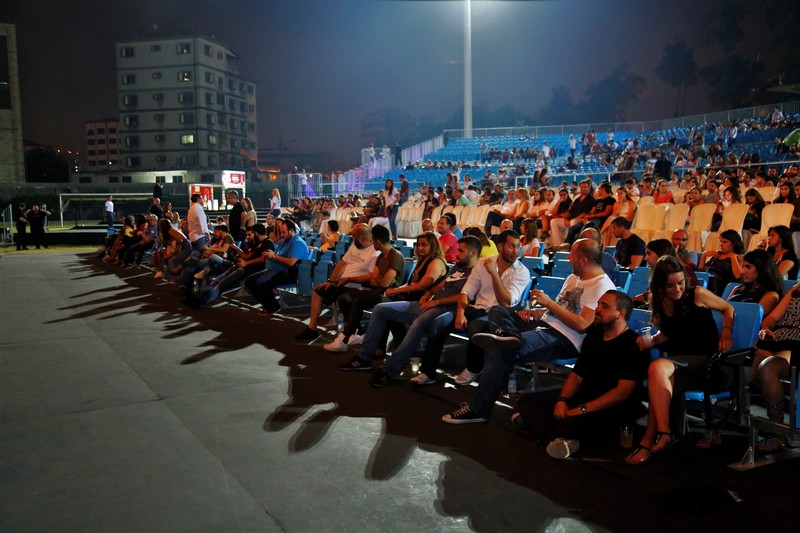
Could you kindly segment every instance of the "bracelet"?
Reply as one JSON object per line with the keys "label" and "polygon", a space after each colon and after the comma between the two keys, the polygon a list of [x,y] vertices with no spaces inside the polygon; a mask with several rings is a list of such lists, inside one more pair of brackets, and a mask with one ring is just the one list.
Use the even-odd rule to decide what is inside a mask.
{"label": "bracelet", "polygon": [[569,399],[563,396],[559,396],[556,401],[556,403],[560,402],[564,402],[567,403]]}

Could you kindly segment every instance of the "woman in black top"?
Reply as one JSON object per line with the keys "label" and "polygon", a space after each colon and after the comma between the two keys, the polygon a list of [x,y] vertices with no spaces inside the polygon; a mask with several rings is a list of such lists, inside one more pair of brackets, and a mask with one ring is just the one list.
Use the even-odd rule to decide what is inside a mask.
{"label": "woman in black top", "polygon": [[745,194],[745,202],[749,207],[743,223],[743,230],[754,230],[754,232],[758,232],[761,227],[761,213],[766,205],[765,201],[759,192],[754,188],[749,188]]}
{"label": "woman in black top", "polygon": [[753,250],[744,255],[742,266],[742,284],[734,288],[728,297],[728,301],[757,303],[761,305],[766,316],[773,310],[784,293],[782,279],[773,260],[765,250]]}
{"label": "woman in black top", "polygon": [[[651,338],[640,336],[637,341],[641,350],[657,346],[670,353],[670,358],[660,358],[653,361],[648,370],[649,415],[646,431],[639,445],[625,460],[630,464],[641,464],[649,460],[652,455],[660,452],[678,442],[670,426],[670,406],[674,389],[678,389],[677,395],[687,388],[702,387],[708,358],[717,351],[727,352],[733,347],[732,334],[734,311],[731,305],[704,288],[687,286],[684,266],[674,257],[666,256],[659,259],[652,273],[650,286],[653,321],[660,331]],[[723,323],[721,335],[717,336],[716,324],[712,315],[712,309],[723,313]],[[679,376],[680,383],[676,388],[676,370],[678,366],[684,367]]]}
{"label": "woman in black top", "polygon": [[768,231],[768,238],[760,243],[758,247],[762,249],[766,249],[776,264],[780,275],[785,276],[789,279],[796,279],[798,274],[799,264],[794,247],[791,230],[787,226],[780,225],[778,226],[770,227]]}

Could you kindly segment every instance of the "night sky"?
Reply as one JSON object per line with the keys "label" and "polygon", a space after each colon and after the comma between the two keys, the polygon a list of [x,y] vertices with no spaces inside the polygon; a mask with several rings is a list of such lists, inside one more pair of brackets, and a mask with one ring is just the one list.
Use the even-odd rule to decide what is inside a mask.
{"label": "night sky", "polygon": [[[368,113],[392,106],[413,116],[430,116],[442,122],[463,105],[464,2],[336,0],[327,1],[187,0],[5,0],[0,8],[0,21],[16,23],[26,140],[83,151],[83,121],[116,116],[115,42],[143,37],[195,33],[214,37],[240,55],[241,74],[257,82],[259,145],[263,147],[293,140],[293,149],[333,151],[339,159],[353,164],[359,156],[359,121]],[[485,101],[493,108],[508,104],[531,116],[549,101],[552,89],[561,83],[571,88],[573,98],[579,99],[587,86],[609,74],[619,63],[628,62],[628,71],[646,77],[649,89],[628,112],[628,120],[646,120],[672,117],[676,90],[662,83],[653,71],[667,44],[682,36],[693,47],[704,28],[702,14],[709,0],[625,1],[578,0],[543,2],[473,1],[473,56],[474,102]],[[749,33],[737,49],[747,58],[756,54],[762,23],[757,20],[745,25]],[[690,89],[686,113],[710,111],[705,87],[697,86]],[[695,50],[697,62],[702,65],[720,52],[714,46]],[[769,71],[771,58],[762,56]]]}

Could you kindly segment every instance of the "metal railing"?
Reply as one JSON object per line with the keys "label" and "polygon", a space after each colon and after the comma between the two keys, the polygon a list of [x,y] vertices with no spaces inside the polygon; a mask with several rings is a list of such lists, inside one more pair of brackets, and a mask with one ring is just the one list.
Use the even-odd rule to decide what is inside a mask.
{"label": "metal railing", "polygon": [[7,207],[0,212],[0,239],[2,239],[2,245],[8,245],[13,244],[13,209],[10,203]]}

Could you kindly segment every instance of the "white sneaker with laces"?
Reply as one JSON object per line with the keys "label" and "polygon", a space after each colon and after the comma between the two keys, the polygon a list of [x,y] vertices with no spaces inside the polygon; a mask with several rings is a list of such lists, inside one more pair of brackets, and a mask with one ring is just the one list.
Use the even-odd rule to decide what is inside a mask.
{"label": "white sneaker with laces", "polygon": [[416,376],[412,377],[409,381],[414,384],[419,386],[433,384],[437,381],[436,380],[427,376],[426,374],[421,373]]}
{"label": "white sneaker with laces", "polygon": [[348,351],[348,344],[344,342],[344,333],[339,333],[335,339],[331,342],[323,345],[323,348],[328,351],[337,352],[344,352]]}
{"label": "white sneaker with laces", "polygon": [[473,382],[477,378],[479,374],[477,373],[473,373],[465,368],[454,380],[455,383],[459,385],[466,385]]}
{"label": "white sneaker with laces", "polygon": [[348,345],[352,346],[355,345],[359,345],[363,344],[364,339],[364,335],[353,334],[355,335],[351,335],[348,341]]}

